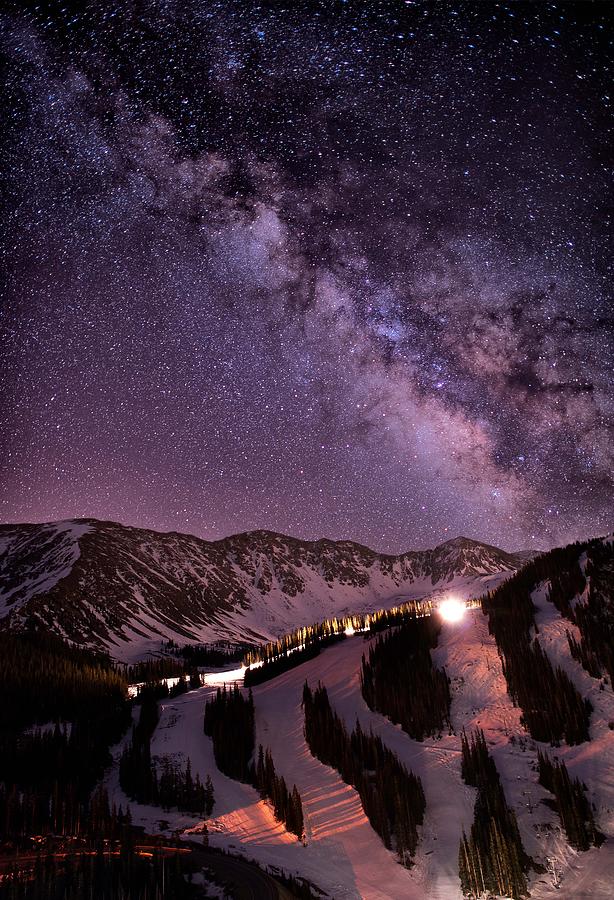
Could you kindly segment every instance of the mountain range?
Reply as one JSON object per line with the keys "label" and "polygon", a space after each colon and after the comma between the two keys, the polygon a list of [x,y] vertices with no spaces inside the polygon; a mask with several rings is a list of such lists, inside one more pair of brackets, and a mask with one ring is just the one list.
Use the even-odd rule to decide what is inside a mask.
{"label": "mountain range", "polygon": [[512,553],[460,536],[429,550],[410,551],[399,555],[382,554],[350,541],[304,541],[268,531],[252,531],[211,542],[187,534],[158,532],[90,519],[78,519],[52,523],[0,525],[0,628],[21,630],[32,627],[50,631],[78,644],[108,651],[116,659],[131,660],[157,648],[162,640],[251,643],[272,639],[294,628],[328,618],[390,606],[402,600],[438,596],[450,592],[463,597],[480,595],[524,564],[532,553]]}

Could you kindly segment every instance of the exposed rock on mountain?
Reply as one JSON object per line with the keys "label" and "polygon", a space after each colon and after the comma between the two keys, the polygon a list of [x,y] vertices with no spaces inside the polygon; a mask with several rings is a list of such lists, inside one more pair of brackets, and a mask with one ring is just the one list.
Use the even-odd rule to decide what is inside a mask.
{"label": "exposed rock on mountain", "polygon": [[480,594],[520,566],[525,559],[461,536],[430,550],[408,552],[399,556],[380,554],[353,542],[324,540],[308,542],[265,531],[248,532],[213,542],[178,533],[163,533],[88,519],[36,525],[0,525],[0,624],[5,628],[43,627],[76,642],[107,649],[117,658],[131,658],[171,637],[180,642],[226,640],[252,642],[275,637],[286,631],[331,616],[374,609],[404,600],[452,591],[463,596]]}

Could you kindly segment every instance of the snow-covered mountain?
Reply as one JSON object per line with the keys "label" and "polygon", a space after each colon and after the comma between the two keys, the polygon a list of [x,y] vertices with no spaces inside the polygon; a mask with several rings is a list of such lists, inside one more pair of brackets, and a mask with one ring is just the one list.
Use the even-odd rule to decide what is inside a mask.
{"label": "snow-covered mountain", "polygon": [[266,531],[248,532],[213,542],[178,533],[162,533],[89,519],[44,524],[0,526],[0,627],[20,629],[29,625],[41,626],[76,642],[109,650],[118,659],[132,659],[169,637],[180,642],[224,640],[250,642],[273,638],[294,628],[333,616],[376,609],[405,599],[426,597],[452,591],[461,596],[479,595],[526,562],[524,558],[460,536],[431,550],[411,551],[398,556],[381,554],[349,541],[303,541]]}

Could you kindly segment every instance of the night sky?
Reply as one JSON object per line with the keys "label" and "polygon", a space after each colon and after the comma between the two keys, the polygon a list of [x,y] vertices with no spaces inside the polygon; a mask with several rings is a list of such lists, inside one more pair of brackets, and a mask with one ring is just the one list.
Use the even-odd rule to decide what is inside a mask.
{"label": "night sky", "polygon": [[213,537],[264,527],[306,538],[352,538],[382,551],[426,547],[462,533],[513,549],[547,546],[612,530],[614,475],[614,311],[612,294],[613,20],[611,3],[281,2],[104,1],[24,5],[3,17],[2,42],[8,76],[2,100],[4,155],[2,262],[8,277],[1,314],[0,519],[11,522],[90,516]]}

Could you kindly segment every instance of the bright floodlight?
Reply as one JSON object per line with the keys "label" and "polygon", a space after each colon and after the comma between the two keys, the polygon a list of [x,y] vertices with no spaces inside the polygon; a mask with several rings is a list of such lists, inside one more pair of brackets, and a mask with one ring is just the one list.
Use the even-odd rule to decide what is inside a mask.
{"label": "bright floodlight", "polygon": [[464,602],[453,598],[448,598],[440,603],[438,609],[440,614],[445,621],[450,622],[457,622],[461,620],[465,611],[465,606]]}

